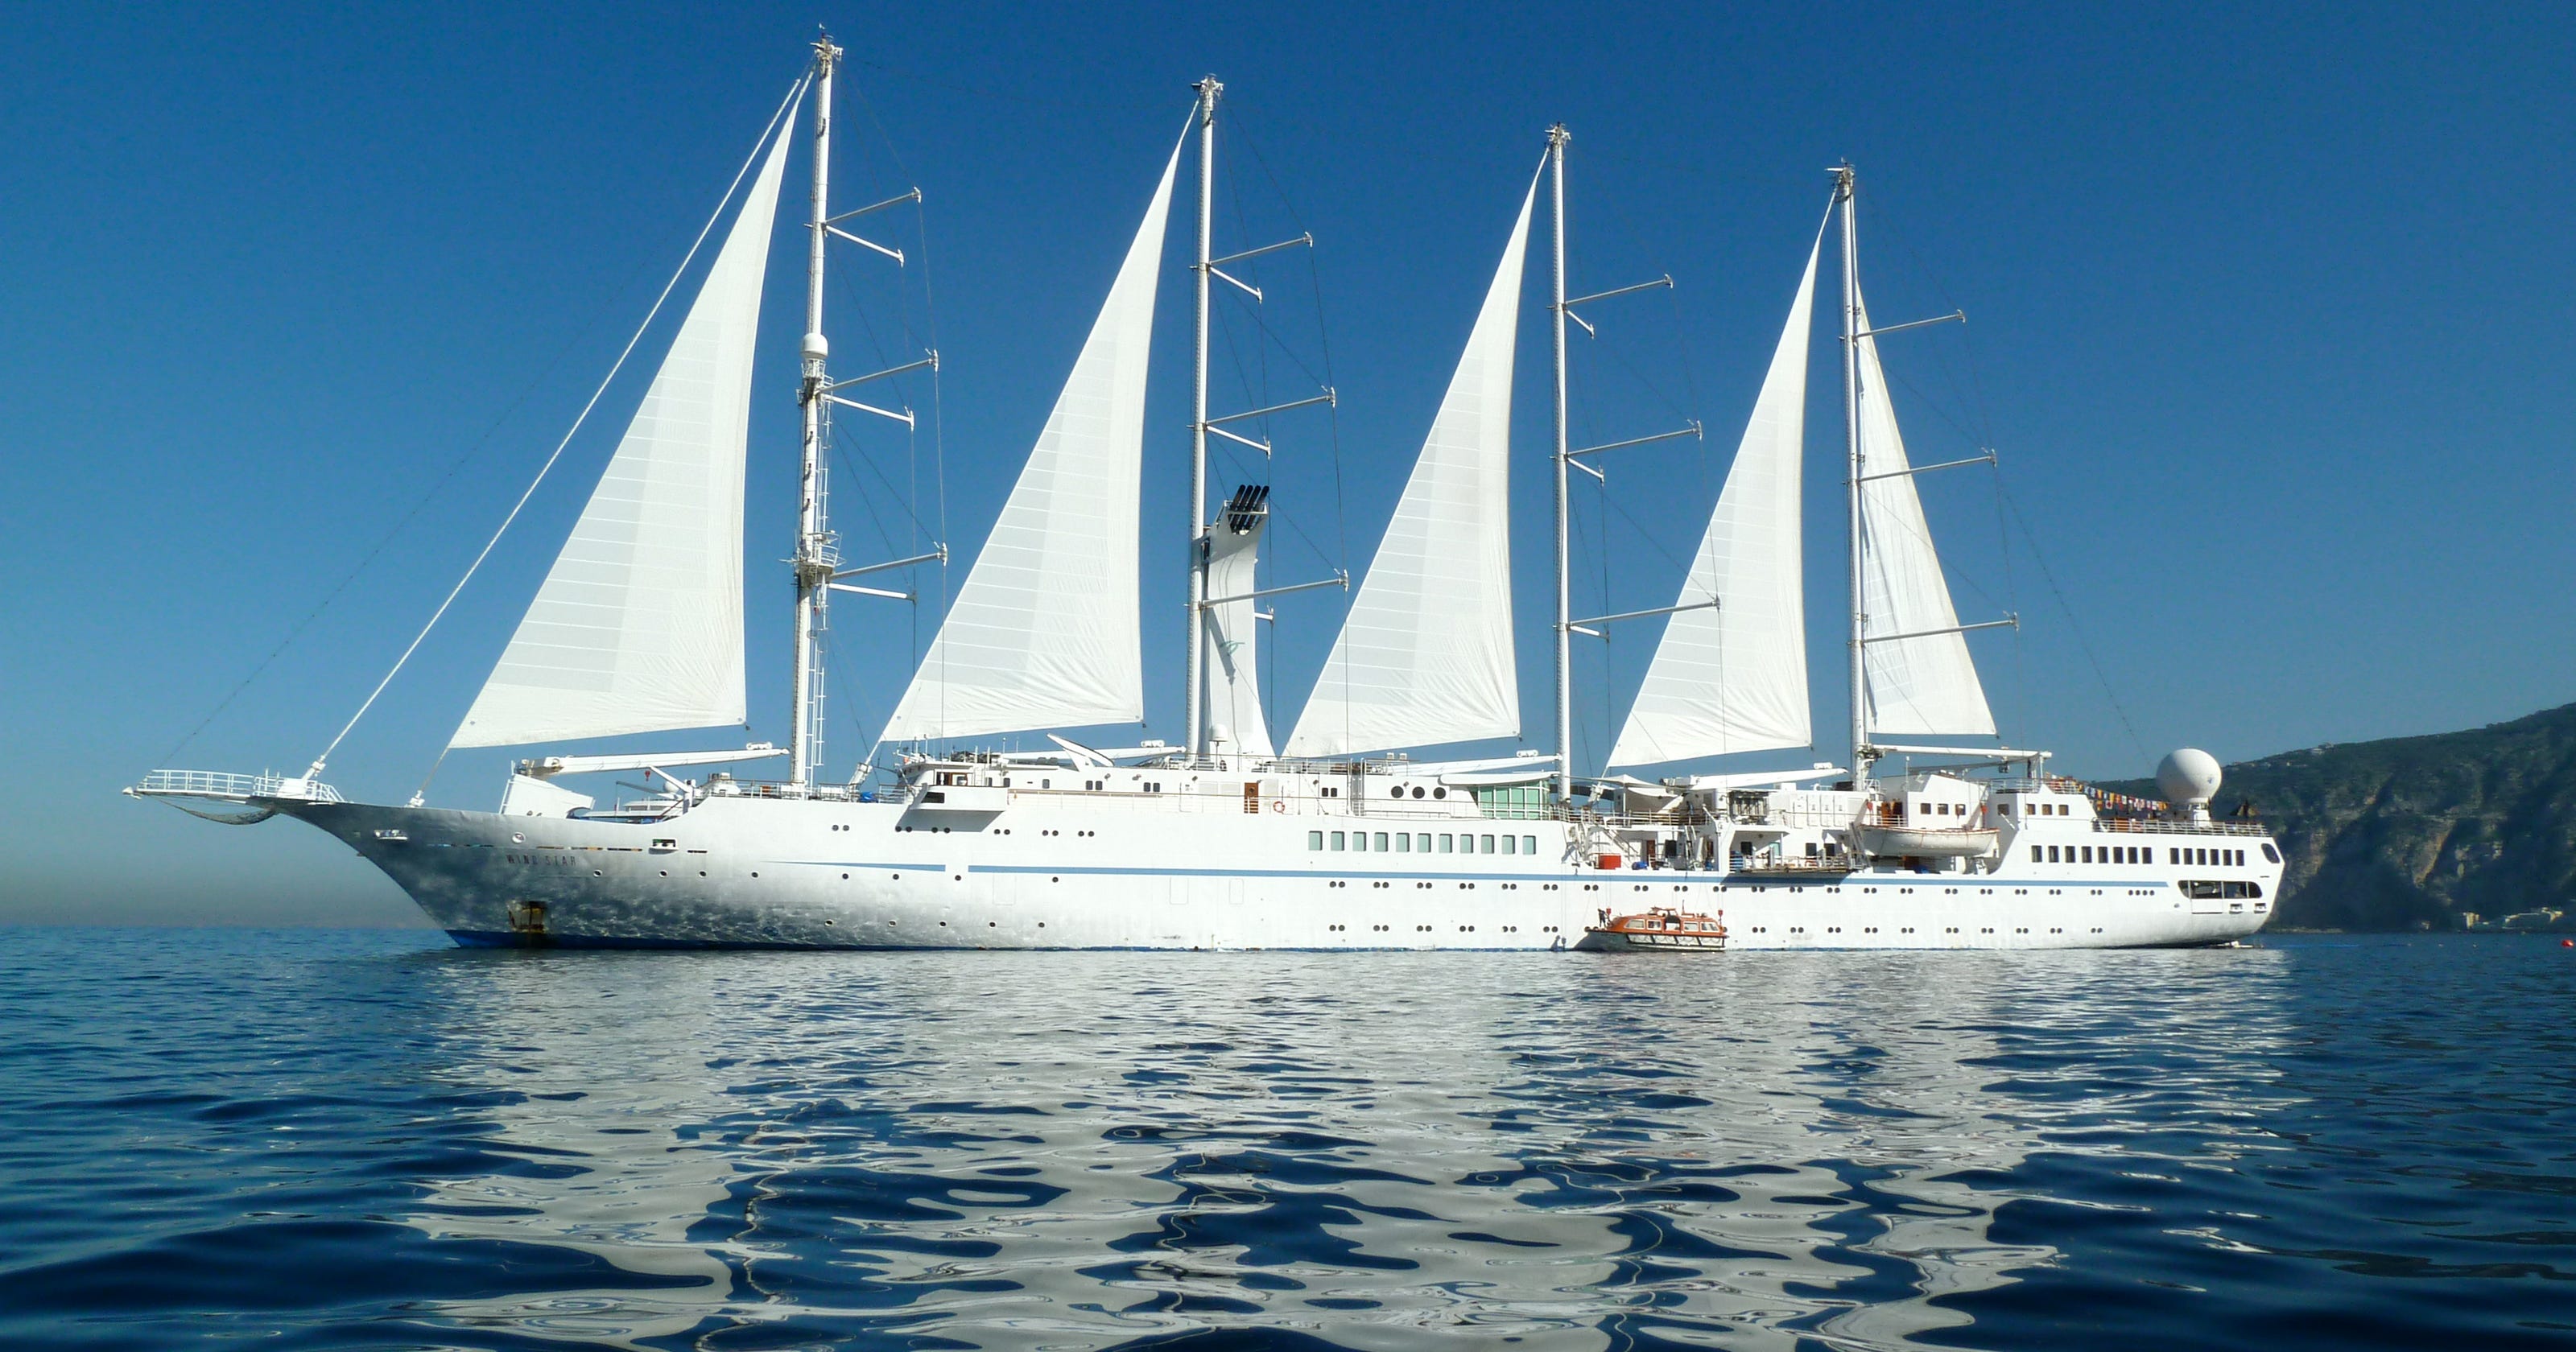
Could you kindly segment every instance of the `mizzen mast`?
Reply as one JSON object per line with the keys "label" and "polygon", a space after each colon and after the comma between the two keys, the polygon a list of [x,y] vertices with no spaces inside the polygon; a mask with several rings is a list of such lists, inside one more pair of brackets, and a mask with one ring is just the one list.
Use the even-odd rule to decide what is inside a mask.
{"label": "mizzen mast", "polygon": [[1863,575],[1862,460],[1858,406],[1859,316],[1854,209],[1855,171],[1847,164],[1835,168],[1835,195],[1839,210],[1843,294],[1842,337],[1845,404],[1848,511],[1850,762],[1855,787],[1867,783],[1873,757],[1869,746],[1864,661],[1866,620]]}
{"label": "mizzen mast", "polygon": [[1554,664],[1556,771],[1555,788],[1558,799],[1571,798],[1572,734],[1570,566],[1569,549],[1569,410],[1564,157],[1570,134],[1562,123],[1551,125],[1547,134],[1552,198],[1552,272],[1551,311],[1554,371],[1553,465],[1555,520],[1555,629]]}

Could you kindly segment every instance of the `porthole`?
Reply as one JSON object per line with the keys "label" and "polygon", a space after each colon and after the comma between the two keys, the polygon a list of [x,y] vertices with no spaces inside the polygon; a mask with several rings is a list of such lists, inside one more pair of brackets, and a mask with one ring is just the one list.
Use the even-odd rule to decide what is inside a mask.
{"label": "porthole", "polygon": [[[1441,799],[1445,799],[1446,793],[1445,787],[1435,787],[1432,791],[1432,797],[1436,800]],[[2267,854],[2270,852],[2267,846]]]}
{"label": "porthole", "polygon": [[1402,786],[1395,786],[1390,788],[1390,798],[1402,798],[1404,795],[1404,790]]}

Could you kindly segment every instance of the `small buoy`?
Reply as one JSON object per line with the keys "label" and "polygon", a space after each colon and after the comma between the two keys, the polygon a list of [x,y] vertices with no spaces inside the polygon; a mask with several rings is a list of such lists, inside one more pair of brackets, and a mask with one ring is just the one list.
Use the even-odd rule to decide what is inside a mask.
{"label": "small buoy", "polygon": [[2576,948],[2576,939],[2562,939],[2561,944],[2562,948]]}

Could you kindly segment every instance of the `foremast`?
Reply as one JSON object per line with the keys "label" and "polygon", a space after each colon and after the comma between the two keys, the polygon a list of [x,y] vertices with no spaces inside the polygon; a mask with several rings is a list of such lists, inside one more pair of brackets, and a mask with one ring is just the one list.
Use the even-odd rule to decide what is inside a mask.
{"label": "foremast", "polygon": [[796,604],[793,702],[795,723],[791,754],[790,785],[798,792],[809,789],[820,750],[823,693],[822,636],[827,617],[828,590],[838,561],[836,547],[827,525],[822,473],[824,422],[831,385],[826,372],[829,347],[822,330],[828,203],[833,76],[841,50],[826,35],[814,42],[816,91],[805,325],[801,348],[802,374],[799,396],[802,418],[799,536],[794,562]]}

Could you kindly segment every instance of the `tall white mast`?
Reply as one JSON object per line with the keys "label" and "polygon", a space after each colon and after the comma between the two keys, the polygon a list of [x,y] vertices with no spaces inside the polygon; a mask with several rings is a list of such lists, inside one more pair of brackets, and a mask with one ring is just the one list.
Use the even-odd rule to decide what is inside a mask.
{"label": "tall white mast", "polygon": [[1570,568],[1569,549],[1569,424],[1564,157],[1571,133],[1560,123],[1549,128],[1548,140],[1552,185],[1553,268],[1551,305],[1554,367],[1554,433],[1553,462],[1555,513],[1555,645],[1556,793],[1559,798],[1571,797],[1572,731]]}
{"label": "tall white mast", "polygon": [[1862,480],[1863,468],[1858,415],[1859,326],[1853,169],[1846,165],[1835,168],[1837,198],[1840,204],[1843,295],[1843,357],[1846,415],[1850,623],[1848,652],[1852,772],[1856,788],[1865,785],[1870,769],[1864,658],[1865,631]]}
{"label": "tall white mast", "polygon": [[794,714],[790,782],[794,789],[808,788],[819,753],[823,693],[821,635],[825,624],[828,589],[837,562],[826,526],[822,474],[822,422],[831,385],[825,374],[828,344],[822,333],[832,87],[836,60],[843,52],[826,37],[816,41],[816,99],[805,334],[802,343],[802,458],[799,541],[794,564],[797,594],[794,682]]}
{"label": "tall white mast", "polygon": [[1206,754],[1203,701],[1207,549],[1206,491],[1212,227],[1214,134],[1215,108],[1222,86],[1211,74],[1193,87],[1199,92],[1198,120],[1200,125],[1199,200],[1196,258],[1194,265],[1196,326],[1195,335],[1192,463],[1186,651],[1186,690],[1187,746],[1193,760]]}

